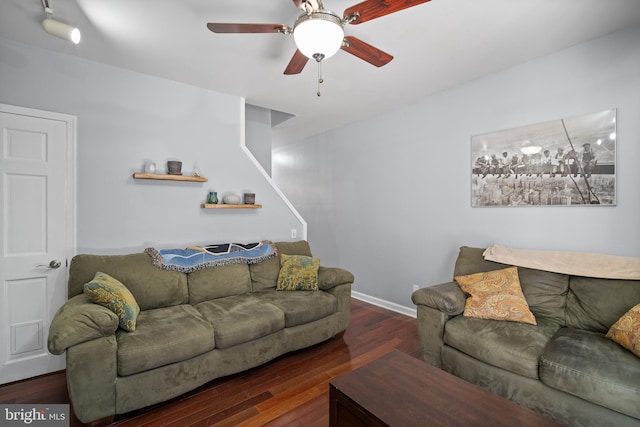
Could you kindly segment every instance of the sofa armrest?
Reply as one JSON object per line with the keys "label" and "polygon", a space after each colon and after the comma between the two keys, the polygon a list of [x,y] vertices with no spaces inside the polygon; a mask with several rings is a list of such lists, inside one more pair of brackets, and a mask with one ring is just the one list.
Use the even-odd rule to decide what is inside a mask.
{"label": "sofa armrest", "polygon": [[344,269],[335,267],[326,267],[320,266],[318,272],[318,281],[319,289],[324,290],[328,290],[336,286],[343,284],[350,284],[354,282],[354,277],[352,273]]}
{"label": "sofa armrest", "polygon": [[426,362],[439,368],[442,367],[441,351],[444,344],[443,340],[445,325],[450,318],[463,313],[466,297],[464,293],[456,282],[448,282],[434,286],[420,289],[412,294],[412,300],[417,307],[417,323],[418,335],[423,357]]}
{"label": "sofa armrest", "polygon": [[351,283],[338,285],[325,291],[335,296],[337,301],[337,308],[336,312],[338,315],[338,330],[342,331],[346,330],[350,322],[351,302]]}
{"label": "sofa armrest", "polygon": [[451,317],[463,313],[466,300],[466,295],[456,282],[449,282],[438,285],[419,289],[412,294],[412,300],[415,305],[423,305],[440,311]]}
{"label": "sofa armrest", "polygon": [[446,322],[451,318],[463,313],[466,299],[466,295],[456,282],[449,282],[438,285],[420,289],[412,294],[412,300],[417,307],[417,324],[418,336],[424,361],[432,365],[442,369],[442,359],[441,352],[444,345],[444,333]]}
{"label": "sofa armrest", "polygon": [[[78,419],[85,424],[89,424],[96,420],[107,419],[116,414],[117,355],[117,342],[115,334],[108,336],[90,340],[69,347],[66,356],[66,365],[67,387],[70,399],[73,404],[73,411]],[[97,423],[93,425],[104,425]]]}
{"label": "sofa armrest", "polygon": [[75,345],[98,338],[114,335],[118,325],[118,316],[110,310],[100,305],[91,302],[84,293],[71,298],[56,312],[49,328],[48,349],[52,354],[60,355],[68,348]]}

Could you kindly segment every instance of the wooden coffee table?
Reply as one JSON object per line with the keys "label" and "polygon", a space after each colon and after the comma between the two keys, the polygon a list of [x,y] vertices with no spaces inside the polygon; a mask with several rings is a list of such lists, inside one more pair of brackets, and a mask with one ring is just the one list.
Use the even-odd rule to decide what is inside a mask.
{"label": "wooden coffee table", "polygon": [[560,426],[555,421],[501,397],[415,358],[395,350],[390,353],[352,372],[330,382],[330,427],[345,426],[430,426],[465,426],[517,427],[528,426]]}

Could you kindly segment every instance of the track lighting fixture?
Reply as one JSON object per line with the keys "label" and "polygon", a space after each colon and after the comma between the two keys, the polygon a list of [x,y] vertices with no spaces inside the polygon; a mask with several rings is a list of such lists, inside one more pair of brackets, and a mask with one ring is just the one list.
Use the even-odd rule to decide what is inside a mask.
{"label": "track lighting fixture", "polygon": [[51,18],[53,11],[50,7],[48,0],[41,0],[45,11],[46,17],[42,22],[42,26],[46,32],[54,36],[73,42],[74,44],[78,44],[81,39],[81,34],[79,29],[67,24]]}

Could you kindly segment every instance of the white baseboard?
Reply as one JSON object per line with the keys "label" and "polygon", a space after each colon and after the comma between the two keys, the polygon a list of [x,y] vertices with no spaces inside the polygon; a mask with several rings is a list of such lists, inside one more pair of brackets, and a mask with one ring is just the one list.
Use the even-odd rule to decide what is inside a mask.
{"label": "white baseboard", "polygon": [[364,294],[356,291],[352,291],[351,294],[352,297],[365,302],[387,309],[401,314],[415,318],[417,317],[417,310],[413,309],[391,302],[375,297]]}

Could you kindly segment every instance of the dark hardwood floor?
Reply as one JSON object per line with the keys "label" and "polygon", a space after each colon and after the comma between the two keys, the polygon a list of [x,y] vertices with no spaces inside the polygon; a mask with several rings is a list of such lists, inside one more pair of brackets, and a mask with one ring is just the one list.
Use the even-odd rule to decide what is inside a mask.
{"label": "dark hardwood floor", "polygon": [[[119,427],[162,426],[283,426],[326,427],[329,423],[329,382],[396,349],[417,358],[421,358],[415,319],[352,298],[350,326],[343,335],[310,348],[288,354],[266,364],[242,373],[215,380],[189,393],[165,403],[115,417],[114,425]],[[64,371],[0,386],[0,402],[26,404],[69,403]],[[80,426],[79,421],[72,416],[70,426]]]}

